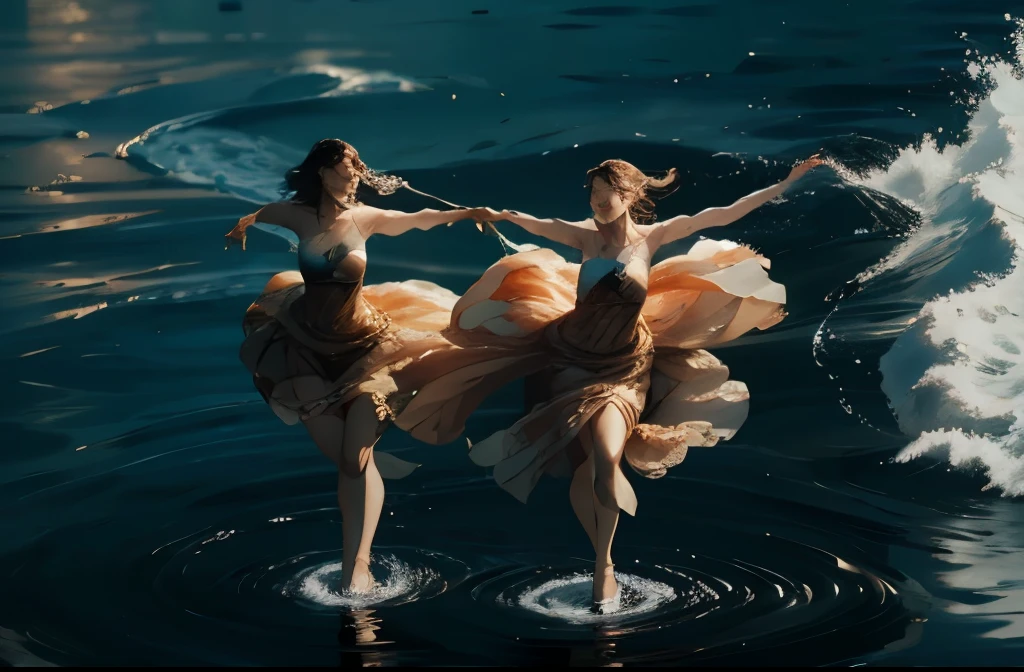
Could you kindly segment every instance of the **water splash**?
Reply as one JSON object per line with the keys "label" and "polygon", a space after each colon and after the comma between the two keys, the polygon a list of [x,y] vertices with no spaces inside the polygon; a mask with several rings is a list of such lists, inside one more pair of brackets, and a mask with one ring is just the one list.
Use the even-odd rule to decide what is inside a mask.
{"label": "water splash", "polygon": [[[980,467],[990,480],[986,488],[998,488],[1006,496],[1024,495],[1024,270],[1019,266],[1024,237],[1024,188],[1024,87],[1019,66],[1024,60],[1023,22],[1017,21],[1017,63],[983,59],[967,68],[971,75],[988,81],[989,92],[979,101],[969,124],[970,136],[963,144],[941,147],[928,135],[919,147],[904,149],[890,167],[872,172],[860,180],[860,185],[898,198],[922,214],[922,226],[882,262],[861,274],[861,283],[895,272],[913,273],[912,266],[942,244],[951,245],[951,254],[968,255],[961,242],[966,235],[988,225],[1000,226],[1002,241],[1011,248],[1009,268],[999,274],[981,274],[967,287],[932,298],[880,362],[883,386],[904,432],[918,437],[896,457],[902,463],[928,454],[946,458],[954,467]],[[923,374],[908,382],[907,352],[923,350],[928,362]],[[984,207],[987,217],[971,218],[964,213],[967,207]]]}
{"label": "water splash", "polygon": [[376,557],[372,565],[376,585],[370,591],[358,593],[338,588],[341,584],[342,566],[340,562],[325,564],[302,573],[282,590],[282,594],[292,598],[304,600],[319,606],[328,607],[360,608],[387,603],[410,601],[427,586],[442,579],[439,573],[428,567],[414,567],[400,560],[392,554]]}
{"label": "water splash", "polygon": [[652,612],[661,608],[679,597],[673,587],[659,581],[617,572],[616,578],[620,585],[621,593],[619,608],[612,613],[598,614],[591,611],[593,574],[578,573],[568,577],[551,579],[518,595],[507,596],[503,593],[498,596],[498,601],[508,606],[517,606],[542,615],[575,624],[585,624],[627,619],[631,617]]}

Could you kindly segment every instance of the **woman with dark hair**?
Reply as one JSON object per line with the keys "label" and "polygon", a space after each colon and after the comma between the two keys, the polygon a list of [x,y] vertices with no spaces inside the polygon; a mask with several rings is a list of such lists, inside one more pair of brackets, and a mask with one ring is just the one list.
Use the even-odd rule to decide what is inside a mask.
{"label": "woman with dark hair", "polygon": [[[668,187],[677,177],[674,169],[662,180],[654,180],[624,160],[608,160],[587,173],[593,217],[578,222],[538,218],[510,211],[473,211],[478,221],[509,221],[534,234],[582,250],[583,264],[569,264],[552,250],[538,249],[507,256],[489,268],[456,304],[445,337],[469,350],[505,348],[504,364],[491,373],[488,389],[543,369],[548,378],[543,400],[511,427],[473,446],[469,455],[477,464],[494,467],[494,477],[500,486],[524,502],[543,473],[572,475],[570,501],[596,552],[593,593],[595,611],[615,610],[619,594],[610,552],[620,510],[635,515],[636,497],[619,464],[623,458],[641,475],[657,479],[684,459],[688,446],[709,446],[732,437],[745,419],[749,394],[744,383],[729,380],[728,368],[702,348],[727,342],[754,328],[766,329],[784,318],[785,288],[767,278],[768,261],[748,248],[725,241],[700,240],[686,255],[672,257],[651,268],[651,259],[659,247],[707,228],[730,224],[779,195],[821,161],[814,157],[795,167],[785,181],[726,206],[655,222],[647,189]],[[456,414],[438,401],[440,388],[458,388],[463,371],[455,370],[424,387],[396,423],[420,439],[441,444],[460,434],[470,407]]]}
{"label": "woman with dark hair", "polygon": [[401,478],[415,467],[372,449],[382,432],[423,380],[429,380],[455,348],[437,333],[446,325],[457,296],[439,286],[420,281],[363,286],[367,261],[365,241],[374,234],[392,236],[479,216],[481,212],[422,210],[414,214],[365,206],[355,199],[360,181],[382,193],[391,193],[404,184],[397,178],[377,174],[367,168],[352,145],[333,138],[316,142],[304,161],[285,175],[287,200],[271,204],[244,218],[226,235],[228,246],[239,241],[245,250],[246,229],[257,221],[284,227],[298,235],[299,270],[276,274],[246,312],[241,359],[253,375],[253,383],[276,414],[287,424],[303,423],[320,450],[338,466],[338,499],[343,521],[342,588],[362,592],[371,589],[370,549],[383,504],[383,477]]}

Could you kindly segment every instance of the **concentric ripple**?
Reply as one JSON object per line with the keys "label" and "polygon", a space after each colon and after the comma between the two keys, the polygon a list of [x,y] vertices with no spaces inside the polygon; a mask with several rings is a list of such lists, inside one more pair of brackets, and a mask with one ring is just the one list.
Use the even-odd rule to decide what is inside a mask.
{"label": "concentric ripple", "polygon": [[519,609],[570,625],[613,624],[619,625],[632,624],[670,612],[699,609],[720,599],[718,593],[701,580],[665,567],[642,568],[638,566],[633,573],[615,572],[620,588],[617,609],[603,613],[595,613],[592,609],[592,588],[593,574],[589,572],[575,572],[565,575],[549,568],[541,570],[530,568],[504,574],[477,587],[475,594],[481,601],[490,599],[496,585],[512,580],[512,585],[503,588],[493,598],[494,603],[506,608]]}
{"label": "concentric ripple", "polygon": [[341,588],[341,548],[309,551],[316,536],[325,537],[321,518],[334,512],[309,511],[290,514],[247,529],[232,529],[197,534],[164,547],[154,553],[153,562],[159,564],[156,583],[162,594],[188,611],[214,617],[229,611],[232,621],[256,619],[258,625],[271,625],[263,619],[286,620],[294,607],[334,614],[340,609],[352,609],[373,606],[393,606],[436,597],[464,578],[469,573],[465,565],[439,553],[403,547],[382,547],[371,557],[371,569],[376,586],[367,593],[352,593]]}
{"label": "concentric ripple", "polygon": [[719,589],[712,587],[716,582],[680,567],[640,564],[629,566],[629,571],[615,571],[620,588],[618,608],[606,613],[595,613],[592,609],[592,572],[550,567],[529,567],[505,572],[484,581],[475,587],[472,595],[484,606],[493,605],[529,621],[527,627],[536,628],[538,617],[546,621],[541,626],[546,630],[563,634],[575,632],[590,632],[593,626],[613,626],[619,634],[634,633],[660,629],[673,623],[703,616],[721,607],[722,601]]}
{"label": "concentric ripple", "polygon": [[[478,621],[484,627],[499,630],[503,638],[551,646],[562,643],[586,647],[594,639],[613,641],[614,659],[626,663],[653,663],[684,660],[746,661],[759,650],[785,648],[799,651],[802,642],[814,640],[827,647],[844,632],[862,632],[869,623],[873,634],[889,642],[902,637],[908,617],[908,605],[890,581],[823,550],[797,542],[769,537],[759,547],[752,545],[737,557],[701,555],[674,549],[659,549],[656,554],[673,554],[673,563],[635,561],[615,571],[621,590],[618,610],[604,614],[592,613],[592,574],[578,567],[532,566],[500,570],[480,579],[471,593],[479,608],[491,608],[491,615]],[[837,642],[839,649],[848,649],[854,644]],[[668,640],[672,651],[663,648]]]}
{"label": "concentric ripple", "polygon": [[356,609],[372,606],[392,606],[435,596],[445,590],[446,584],[441,574],[432,567],[410,565],[391,553],[372,557],[372,569],[375,583],[372,589],[366,592],[355,592],[339,589],[343,566],[340,562],[326,564],[303,572],[281,590],[283,596],[308,602],[311,606]]}
{"label": "concentric ripple", "polygon": [[642,577],[620,573],[615,574],[620,587],[618,606],[613,612],[605,614],[594,613],[591,608],[593,574],[578,573],[566,578],[550,580],[515,597],[498,596],[498,601],[510,606],[519,606],[531,611],[572,623],[596,623],[610,620],[623,621],[658,609],[680,597],[672,586]]}

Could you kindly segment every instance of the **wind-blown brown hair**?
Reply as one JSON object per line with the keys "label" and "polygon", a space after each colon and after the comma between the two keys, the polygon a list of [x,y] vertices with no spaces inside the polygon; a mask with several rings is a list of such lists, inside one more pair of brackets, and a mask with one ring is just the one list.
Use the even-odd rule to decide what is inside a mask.
{"label": "wind-blown brown hair", "polygon": [[[654,212],[655,205],[647,190],[664,191],[677,180],[677,172],[675,168],[670,169],[664,177],[658,179],[650,177],[628,162],[617,159],[610,159],[587,171],[587,189],[592,189],[594,179],[599,177],[606,181],[622,199],[629,201],[629,213],[636,224],[652,224],[656,219]],[[659,198],[668,194],[660,193]]]}

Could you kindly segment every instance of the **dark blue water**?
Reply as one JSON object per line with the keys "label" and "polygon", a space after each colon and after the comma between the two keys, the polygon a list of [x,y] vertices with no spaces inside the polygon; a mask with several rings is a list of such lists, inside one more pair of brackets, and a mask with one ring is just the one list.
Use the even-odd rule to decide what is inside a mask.
{"label": "dark blue water", "polygon": [[[0,511],[0,661],[9,664],[427,664],[999,665],[1024,660],[1024,604],[1019,561],[1024,541],[1024,395],[1024,294],[1016,259],[1024,236],[1024,95],[1018,1],[654,2],[606,5],[550,1],[272,0],[253,1],[13,0],[0,8]],[[614,549],[628,607],[616,616],[586,615],[589,545],[569,510],[565,481],[545,480],[523,507],[465,458],[465,444],[429,448],[391,430],[380,445],[425,466],[388,488],[373,570],[384,586],[374,599],[354,604],[331,584],[342,538],[333,471],[300,429],[282,425],[262,402],[237,358],[242,313],[272,273],[297,266],[287,239],[255,231],[246,253],[223,250],[222,235],[255,204],[274,198],[281,173],[321,137],[346,138],[374,166],[449,200],[565,217],[587,216],[583,172],[605,158],[620,157],[650,171],[679,167],[684,186],[659,206],[663,217],[723,204],[784,177],[791,162],[821,149],[831,161],[778,202],[715,234],[752,245],[772,259],[772,275],[789,289],[789,318],[715,351],[752,390],[751,417],[734,441],[691,455],[660,482],[634,479],[640,510],[621,524]],[[503,252],[495,239],[455,226],[370,242],[369,282],[423,278],[461,292]],[[522,410],[522,388],[512,387],[490,400],[468,427],[473,440],[511,423]],[[405,192],[382,202],[403,210],[432,204]],[[507,228],[517,242],[541,242]]]}

